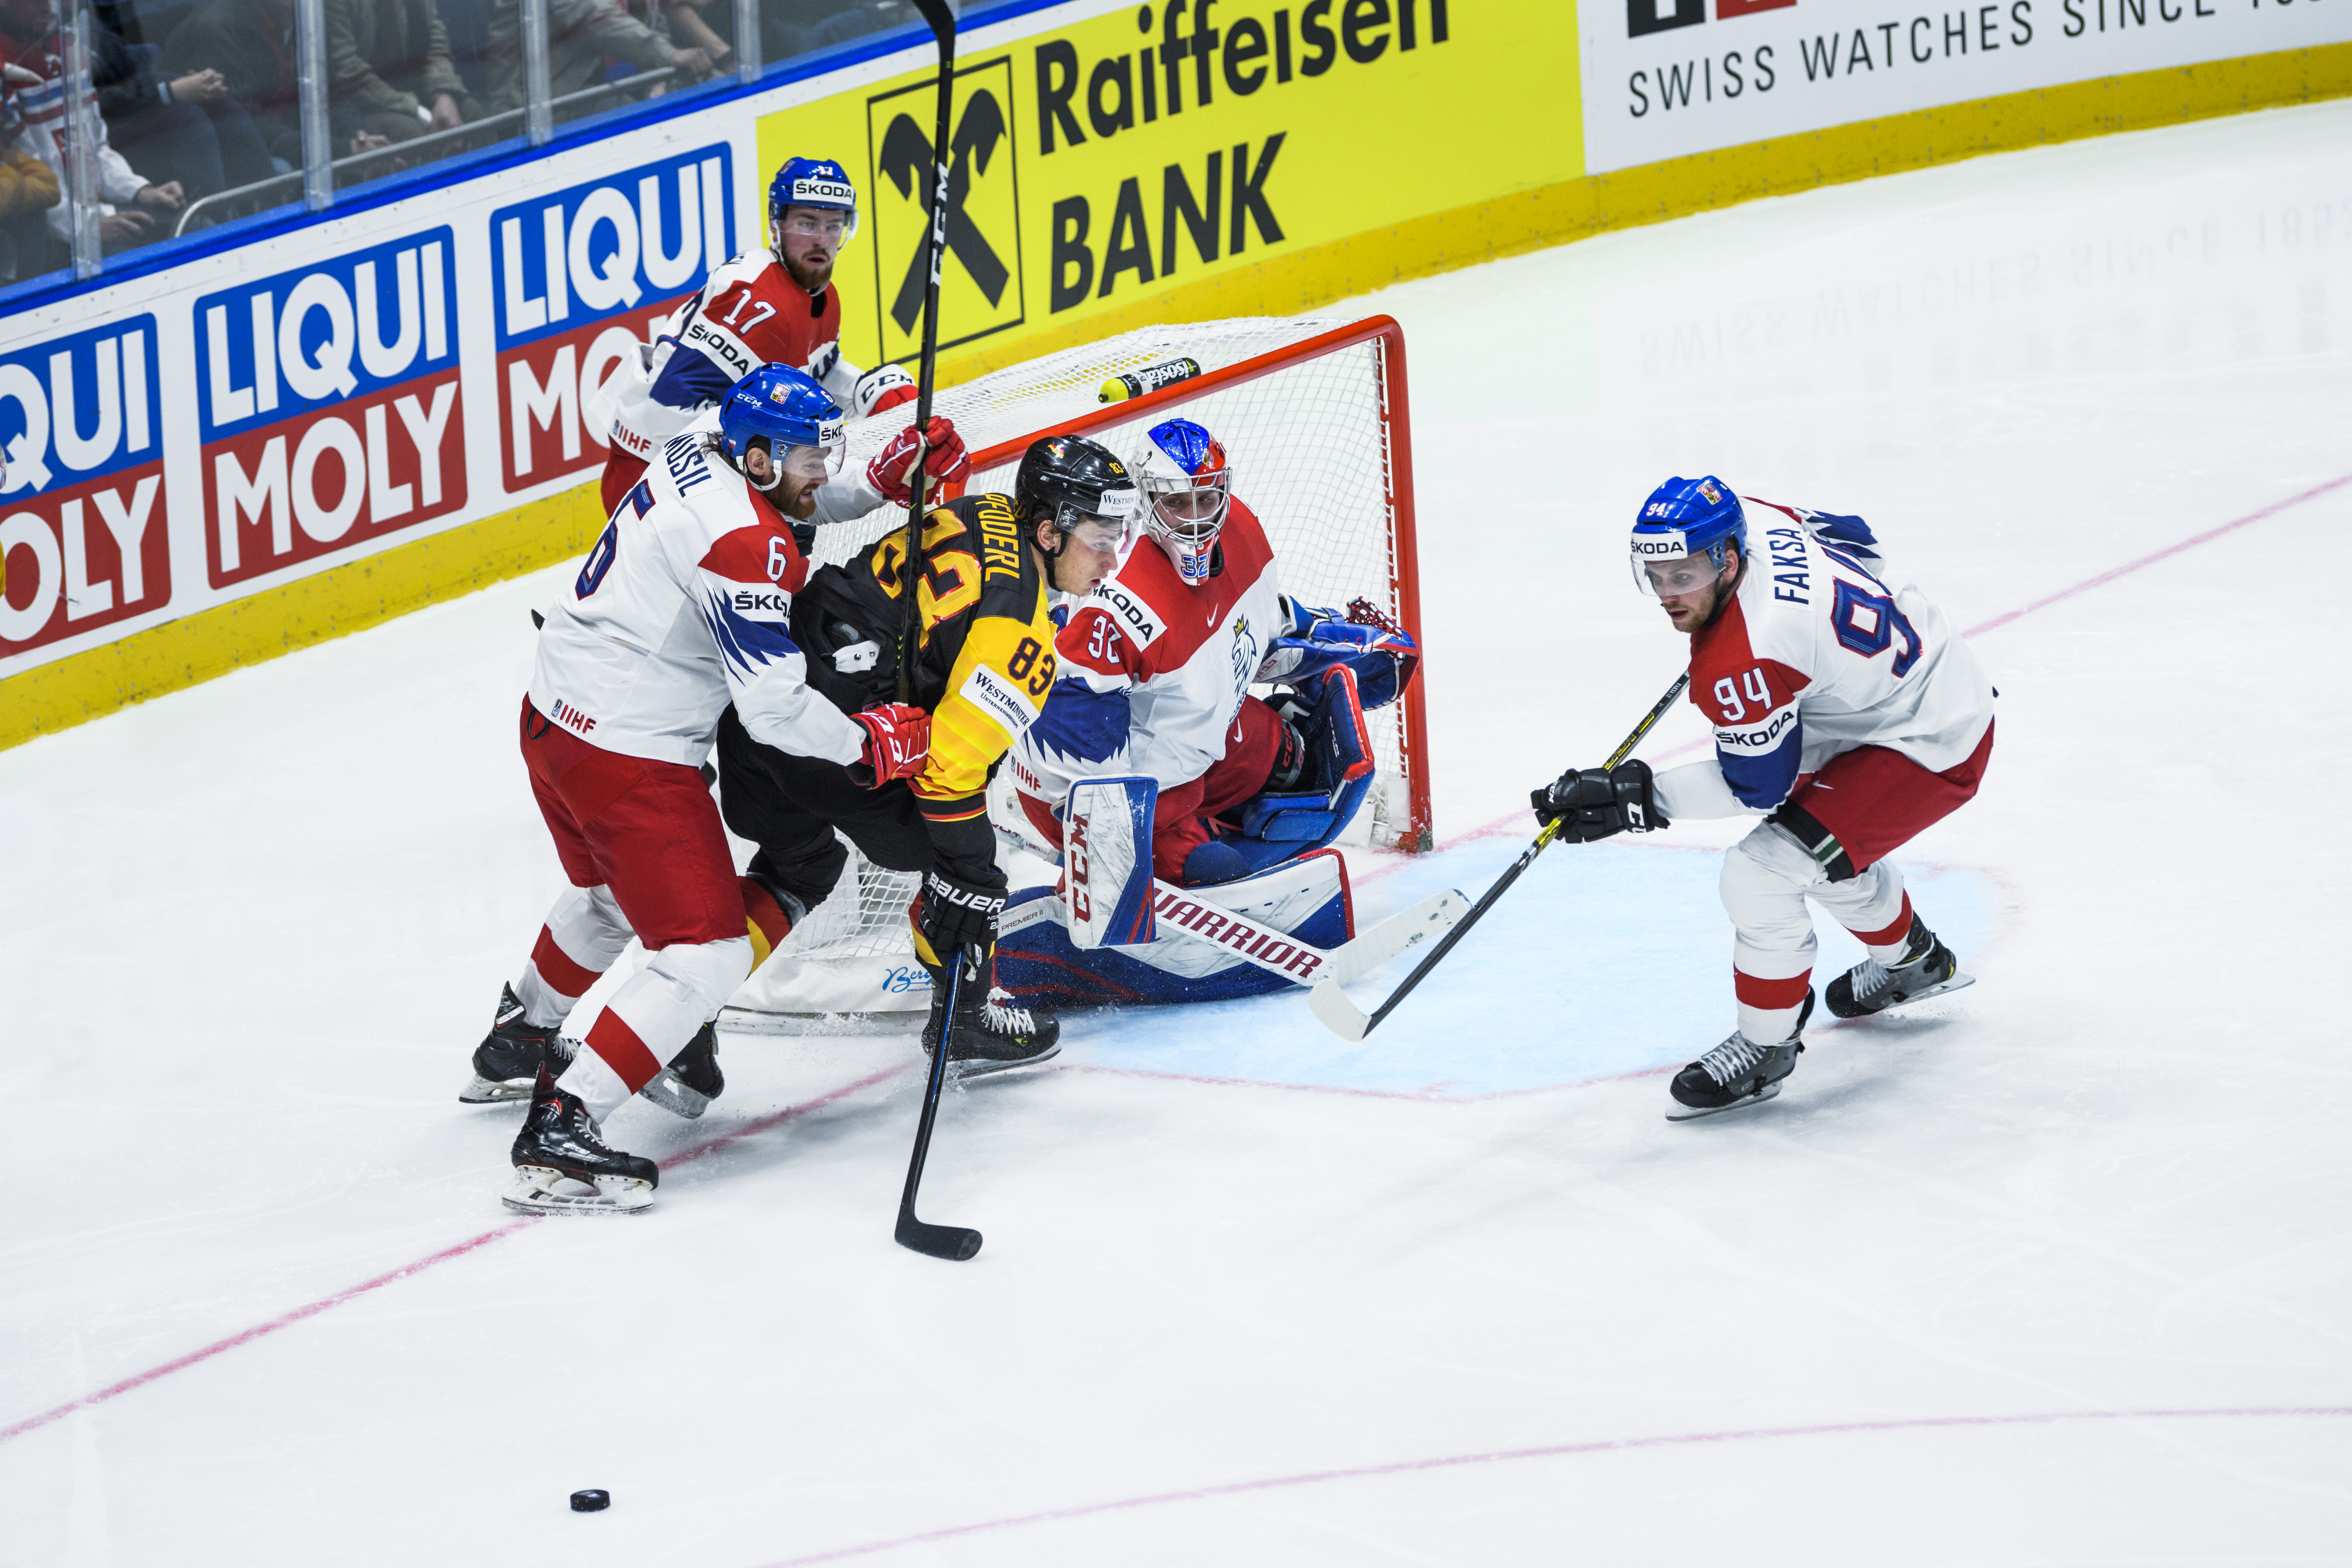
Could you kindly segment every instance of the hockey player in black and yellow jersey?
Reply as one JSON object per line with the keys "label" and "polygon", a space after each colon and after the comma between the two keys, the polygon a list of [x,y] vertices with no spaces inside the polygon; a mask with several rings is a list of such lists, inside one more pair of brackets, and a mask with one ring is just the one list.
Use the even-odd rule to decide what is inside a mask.
{"label": "hockey player in black and yellow jersey", "polygon": [[[719,748],[722,812],[730,829],[761,847],[749,870],[797,917],[830,893],[847,862],[836,826],[876,865],[924,876],[912,916],[916,953],[935,982],[933,1011],[923,1036],[927,1051],[940,1038],[946,963],[962,952],[989,974],[1006,888],[985,805],[985,786],[998,763],[1042,709],[1057,673],[1047,588],[1083,597],[1110,576],[1138,510],[1139,491],[1123,462],[1084,437],[1045,437],[1025,452],[1013,493],[961,497],[932,510],[925,521],[916,589],[921,636],[910,682],[911,700],[930,714],[929,753],[919,774],[871,790],[857,788],[839,766],[787,753],[752,740],[730,711],[721,721]],[[791,635],[806,655],[809,685],[849,714],[897,698],[905,581],[905,533],[896,529],[858,559],[815,572],[792,604]],[[961,985],[952,1055],[963,1077],[1044,1061],[1057,1051],[1058,1025],[987,985]]]}

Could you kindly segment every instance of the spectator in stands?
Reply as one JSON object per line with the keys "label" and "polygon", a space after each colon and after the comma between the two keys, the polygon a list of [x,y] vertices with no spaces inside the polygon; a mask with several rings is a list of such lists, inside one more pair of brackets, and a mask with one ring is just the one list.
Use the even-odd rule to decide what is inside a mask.
{"label": "spectator in stands", "polygon": [[[672,68],[679,73],[669,85],[682,85],[711,74],[711,59],[701,47],[676,47],[660,0],[547,0],[551,96],[559,99],[602,83],[608,57],[643,71]],[[486,53],[493,110],[507,110],[523,107],[525,93],[520,47],[520,9],[517,0],[493,0]],[[608,101],[591,101],[583,111],[593,112],[621,101],[617,97]]]}
{"label": "spectator in stands", "polygon": [[[40,86],[20,87],[14,95],[26,122],[21,142],[64,184],[66,178],[65,146],[71,134],[66,123],[67,91],[53,0],[0,0],[0,68],[14,66],[40,79]],[[103,117],[92,116],[97,121],[94,153],[101,242],[109,251],[132,247],[163,237],[166,230],[156,216],[175,214],[186,205],[184,192],[175,182],[154,183],[139,174],[110,142]],[[60,202],[47,211],[47,226],[59,248],[70,244],[71,202]]]}
{"label": "spectator in stands", "polygon": [[674,44],[678,47],[698,49],[707,57],[715,74],[733,70],[732,5],[719,4],[717,17],[721,31],[714,28],[707,12],[716,0],[664,0],[663,10]]}
{"label": "spectator in stands", "polygon": [[243,106],[279,174],[303,166],[296,56],[294,0],[211,0],[174,27],[164,47],[165,71],[174,79],[206,73],[223,79],[227,95]]}
{"label": "spectator in stands", "polygon": [[245,108],[230,95],[223,74],[208,68],[170,76],[163,68],[161,49],[152,44],[128,42],[94,16],[91,31],[93,83],[112,144],[155,179],[179,184],[193,200],[266,179],[275,172],[266,144]]}
{"label": "spectator in stands", "polygon": [[325,0],[326,47],[338,137],[347,130],[397,142],[428,132],[454,129],[481,113],[454,67],[446,37],[431,0]]}
{"label": "spectator in stands", "polygon": [[16,142],[24,123],[16,110],[15,93],[19,87],[39,88],[42,79],[29,70],[13,66],[5,68],[5,83],[0,85],[0,284],[37,275],[47,268],[47,230],[43,216],[60,200],[60,182],[46,163]]}

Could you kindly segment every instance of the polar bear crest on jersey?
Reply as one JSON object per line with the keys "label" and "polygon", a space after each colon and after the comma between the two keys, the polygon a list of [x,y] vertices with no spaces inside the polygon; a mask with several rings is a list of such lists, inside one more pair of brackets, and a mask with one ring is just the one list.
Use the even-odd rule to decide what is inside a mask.
{"label": "polar bear crest on jersey", "polygon": [[1200,424],[1173,418],[1150,428],[1147,439],[1130,464],[1149,501],[1144,519],[1145,529],[1162,547],[1185,585],[1197,588],[1213,575],[1217,541],[1223,524],[1231,492],[1231,473],[1224,448]]}

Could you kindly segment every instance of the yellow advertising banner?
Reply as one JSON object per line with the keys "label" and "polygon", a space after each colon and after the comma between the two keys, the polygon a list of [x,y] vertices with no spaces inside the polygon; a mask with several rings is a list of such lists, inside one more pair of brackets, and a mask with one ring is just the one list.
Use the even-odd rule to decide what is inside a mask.
{"label": "yellow advertising banner", "polygon": [[[1146,319],[1263,311],[1266,263],[1307,264],[1342,240],[1573,179],[1583,172],[1574,8],[1537,0],[1167,0],[1097,16],[957,62],[941,316],[942,363],[965,374]],[[924,205],[936,120],[936,72],[913,73],[761,118],[757,149],[764,171],[794,155],[838,158],[858,179],[863,207],[861,236],[840,263],[844,354],[859,364],[913,361],[920,350]]]}

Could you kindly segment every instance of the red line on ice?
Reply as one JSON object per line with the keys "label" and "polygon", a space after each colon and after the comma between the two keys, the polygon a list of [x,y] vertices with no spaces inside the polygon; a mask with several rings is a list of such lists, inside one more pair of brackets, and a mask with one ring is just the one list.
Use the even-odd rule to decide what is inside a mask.
{"label": "red line on ice", "polygon": [[2352,1416],[2352,1406],[2308,1406],[2055,1412],[1911,1418],[1657,1436],[1485,1452],[1307,1473],[1165,1492],[977,1522],[775,1561],[763,1568],[797,1568],[992,1531],[1144,1508],[1347,1480],[1530,1459],[1778,1438],[1947,1428],[1988,1427],[2097,1421],[2144,1421],[2177,1419],[2286,1417],[2321,1418]]}
{"label": "red line on ice", "polygon": [[[458,1258],[541,1222],[544,1216],[527,1215],[374,1278],[287,1312],[186,1354],[42,1413],[17,1421],[0,1429],[2,1443],[51,1424],[79,1410],[92,1407],[299,1322],[446,1261]],[[841,1087],[809,1101],[789,1107],[691,1146],[657,1163],[664,1171],[696,1161],[719,1149],[898,1075],[903,1068],[889,1068]]]}
{"label": "red line on ice", "polygon": [[[2103,573],[1964,630],[1962,636],[1972,637],[2007,625],[2033,613],[2134,573],[2227,534],[2352,484],[2352,474],[2347,474]],[[1444,841],[1437,849],[1449,849],[1472,840],[1498,834],[1528,818],[1528,812],[1517,810]],[[1399,869],[1418,858],[1389,853],[1381,855],[1381,863],[1351,877],[1358,883],[1372,880]],[[1659,755],[1658,762],[1698,750],[1707,742],[1703,738],[1673,748]]]}

